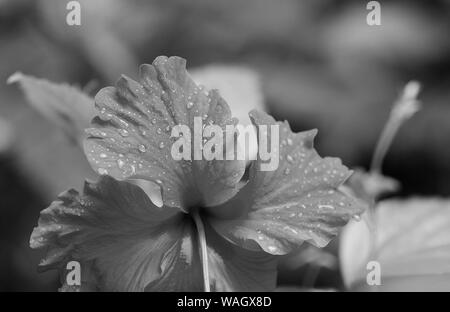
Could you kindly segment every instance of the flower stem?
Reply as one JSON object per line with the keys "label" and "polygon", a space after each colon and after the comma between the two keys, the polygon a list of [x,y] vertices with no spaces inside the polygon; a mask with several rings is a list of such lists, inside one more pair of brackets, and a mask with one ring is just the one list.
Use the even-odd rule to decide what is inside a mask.
{"label": "flower stem", "polygon": [[210,280],[209,275],[208,258],[206,238],[204,226],[200,216],[198,210],[195,210],[192,215],[197,228],[199,244],[200,254],[201,258],[203,275],[204,289],[205,292],[210,292]]}

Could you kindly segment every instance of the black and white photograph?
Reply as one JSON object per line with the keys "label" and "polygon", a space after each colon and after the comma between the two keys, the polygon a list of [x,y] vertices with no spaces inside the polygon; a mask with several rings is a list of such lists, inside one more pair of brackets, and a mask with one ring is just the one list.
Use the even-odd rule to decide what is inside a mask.
{"label": "black and white photograph", "polygon": [[178,311],[253,308],[266,311],[308,293],[323,293],[313,300],[339,293],[450,292],[450,1],[269,0],[0,0],[0,292],[130,292],[171,293],[148,297]]}

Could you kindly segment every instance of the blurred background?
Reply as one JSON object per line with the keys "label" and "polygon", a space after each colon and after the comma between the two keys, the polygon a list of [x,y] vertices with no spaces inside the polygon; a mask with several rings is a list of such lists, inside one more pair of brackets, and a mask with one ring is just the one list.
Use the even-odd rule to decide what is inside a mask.
{"label": "blurred background", "polygon": [[[369,26],[366,22],[366,1],[334,0],[190,0],[131,0],[125,1],[111,0],[81,1],[81,26],[69,26],[66,22],[66,0],[0,0],[0,291],[52,291],[59,287],[56,272],[37,273],[36,268],[42,253],[29,249],[29,234],[37,223],[39,213],[62,191],[72,187],[80,189],[85,178],[95,177],[79,148],[74,144],[69,144],[63,131],[29,105],[17,86],[6,84],[8,77],[17,71],[56,82],[66,82],[79,87],[92,96],[102,87],[113,84],[120,74],[136,77],[139,63],[150,63],[159,55],[177,55],[187,59],[189,68],[208,81],[208,74],[216,68],[236,71],[229,80],[232,85],[234,77],[249,75],[258,86],[248,85],[254,92],[247,92],[244,84],[241,98],[225,97],[234,110],[248,110],[255,106],[263,107],[280,120],[288,120],[294,131],[319,128],[316,146],[320,154],[340,157],[347,166],[368,168],[376,142],[388,116],[392,104],[406,82],[414,78],[422,83],[423,91],[419,97],[423,104],[423,109],[401,128],[385,161],[384,173],[401,181],[400,196],[421,195],[450,196],[450,4],[449,0],[405,1],[381,1],[381,26]],[[328,247],[326,254],[319,250],[308,248],[281,261],[279,269],[279,285],[285,290],[298,287],[342,288],[335,243]]]}

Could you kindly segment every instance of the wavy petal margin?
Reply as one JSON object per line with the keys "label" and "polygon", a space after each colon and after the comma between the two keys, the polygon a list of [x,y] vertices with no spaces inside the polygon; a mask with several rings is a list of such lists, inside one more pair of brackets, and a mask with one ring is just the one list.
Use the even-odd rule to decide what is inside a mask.
{"label": "wavy petal margin", "polygon": [[351,172],[342,163],[338,158],[321,158],[313,147],[313,140],[316,134],[316,130],[293,134],[287,123],[277,122],[267,114],[256,111],[251,111],[250,116],[255,126],[264,125],[279,125],[280,141],[279,153],[280,159],[278,168],[273,171],[260,171],[261,159],[254,161],[250,169],[250,176],[248,184],[239,192],[235,199],[224,205],[215,209],[216,213],[221,210],[228,211],[237,206],[244,211],[239,218],[232,218],[227,220],[211,219],[212,225],[220,234],[241,246],[251,249],[262,249],[270,254],[279,255],[288,253],[306,241],[323,248],[353,216],[361,214],[363,210],[363,205],[338,190],[339,186],[350,176]]}
{"label": "wavy petal margin", "polygon": [[164,204],[186,210],[193,206],[208,206],[222,204],[238,192],[238,184],[245,170],[245,161],[219,160],[194,160],[194,139],[191,140],[191,160],[174,160],[170,152],[175,139],[171,136],[174,125],[184,125],[189,127],[192,137],[194,132],[194,117],[200,117],[203,125],[213,124],[221,127],[224,132],[226,125],[235,125],[238,121],[232,118],[229,107],[216,90],[208,91],[196,85],[186,71],[186,61],[178,57],[166,57],[160,56],[150,65],[141,65],[140,70],[140,83],[124,76],[119,79],[115,87],[104,88],[95,97],[96,106],[100,114],[92,122],[93,128],[87,130],[89,136],[85,142],[85,152],[92,167],[101,174],[108,174],[118,179],[135,178],[147,179],[161,185]]}

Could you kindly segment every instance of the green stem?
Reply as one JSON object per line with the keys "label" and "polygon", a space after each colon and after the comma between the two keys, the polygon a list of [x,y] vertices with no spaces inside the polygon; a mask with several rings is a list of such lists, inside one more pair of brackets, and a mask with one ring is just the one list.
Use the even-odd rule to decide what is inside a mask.
{"label": "green stem", "polygon": [[209,273],[208,258],[206,238],[204,226],[200,216],[198,210],[193,212],[193,218],[197,228],[199,244],[200,254],[201,258],[203,275],[204,289],[205,292],[210,292],[210,282]]}

